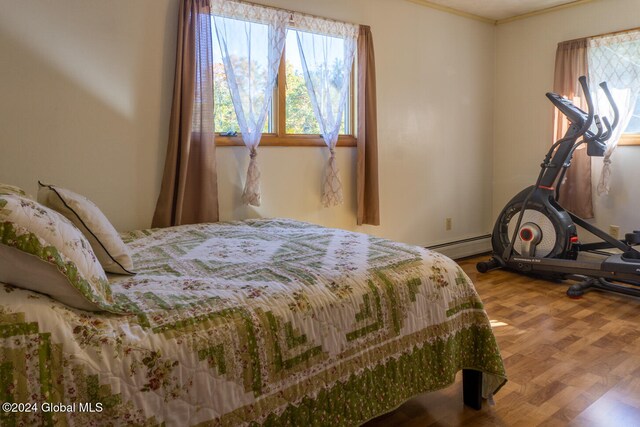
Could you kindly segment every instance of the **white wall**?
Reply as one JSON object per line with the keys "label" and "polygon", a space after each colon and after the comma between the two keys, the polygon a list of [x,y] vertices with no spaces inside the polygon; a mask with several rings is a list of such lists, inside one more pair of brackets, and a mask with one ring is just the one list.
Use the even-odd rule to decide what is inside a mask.
{"label": "white wall", "polygon": [[[355,227],[355,149],[341,147],[337,152],[347,201],[343,207],[325,209],[320,206],[320,181],[326,149],[264,147],[260,152],[263,206],[257,209],[240,206],[239,199],[248,157],[243,148],[221,148],[217,149],[221,219],[284,216],[330,226],[353,229],[424,246],[486,233],[491,227],[494,27],[416,5],[403,0],[303,0],[270,0],[270,4],[337,19],[372,25],[377,58],[381,211],[382,227]],[[174,65],[177,10],[178,0],[43,1],[0,1],[0,94],[0,182],[15,183],[35,193],[37,178],[71,188],[95,200],[120,230],[149,226],[158,193],[165,154]],[[445,217],[453,217],[453,231],[444,231]]]}
{"label": "white wall", "polygon": [[[614,31],[637,27],[640,22],[640,2],[636,0],[599,0],[559,11],[497,26],[496,43],[496,54],[495,139],[493,153],[493,217],[495,218],[509,199],[524,187],[534,183],[542,160],[551,143],[553,105],[545,98],[545,93],[552,90],[556,45],[562,41]],[[609,224],[620,225],[622,232],[640,228],[640,219],[637,214],[640,210],[640,147],[619,147],[613,156],[612,192],[607,196],[594,196],[595,222],[607,231]],[[600,175],[602,159],[592,158],[594,186]]]}
{"label": "white wall", "polygon": [[[408,2],[381,0],[304,2],[281,0],[270,4],[372,26],[377,62],[381,211],[382,227],[361,227],[363,231],[417,244],[427,244],[486,233],[490,222],[491,124],[492,87],[493,59],[493,28],[485,24],[428,9]],[[264,205],[253,214],[261,216],[287,216],[342,228],[355,229],[354,173],[355,150],[346,148],[338,150],[347,204],[340,208],[322,209],[319,197],[326,150],[318,149],[263,148],[261,152]],[[218,151],[221,186],[221,212],[223,219],[249,215],[246,208],[237,205],[240,190],[240,175],[245,172],[247,155],[242,149]],[[453,217],[454,231],[444,232],[444,217]],[[301,185],[291,186],[291,182],[302,178]]]}
{"label": "white wall", "polygon": [[0,182],[18,185],[35,195],[38,179],[74,189],[95,201],[119,229],[149,226],[158,191],[167,137],[175,52],[177,0],[131,1],[127,0],[89,1],[75,0],[41,1],[0,1]]}

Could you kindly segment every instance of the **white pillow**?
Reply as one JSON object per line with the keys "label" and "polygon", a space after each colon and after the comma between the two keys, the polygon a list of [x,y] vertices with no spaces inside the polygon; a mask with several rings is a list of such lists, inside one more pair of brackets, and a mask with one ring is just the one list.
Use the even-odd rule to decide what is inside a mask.
{"label": "white pillow", "polygon": [[123,311],[114,303],[106,275],[85,237],[75,226],[60,214],[34,201],[18,195],[0,195],[0,281],[12,285],[49,295],[63,303],[78,308],[91,311],[99,311],[104,310],[118,313]]}
{"label": "white pillow", "polygon": [[104,270],[111,273],[120,274],[135,274],[133,270],[133,263],[130,251],[113,226],[106,217],[95,204],[83,196],[67,189],[51,185],[45,185],[39,182],[38,201],[44,205],[59,212],[75,224],[88,240]]}

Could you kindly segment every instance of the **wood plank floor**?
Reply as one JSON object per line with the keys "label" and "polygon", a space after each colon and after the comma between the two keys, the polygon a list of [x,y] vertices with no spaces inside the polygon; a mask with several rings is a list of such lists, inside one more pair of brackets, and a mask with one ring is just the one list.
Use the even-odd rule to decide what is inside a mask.
{"label": "wood plank floor", "polygon": [[453,386],[442,391],[424,394],[407,402],[395,411],[367,423],[365,427],[398,426],[578,426],[640,426],[640,299],[595,291],[589,292],[578,300],[565,297],[567,285],[534,279],[501,270],[484,274],[476,273],[475,264],[485,256],[458,261],[476,285],[494,327],[494,331],[504,360],[509,381],[495,397],[495,406],[484,405],[480,412],[462,406],[461,373]]}

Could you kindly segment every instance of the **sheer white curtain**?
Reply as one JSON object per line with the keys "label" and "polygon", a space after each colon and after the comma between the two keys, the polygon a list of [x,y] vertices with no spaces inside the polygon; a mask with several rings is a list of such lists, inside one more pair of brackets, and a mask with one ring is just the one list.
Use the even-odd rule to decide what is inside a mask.
{"label": "sheer white curtain", "polygon": [[226,75],[243,141],[250,152],[250,161],[242,197],[243,203],[260,207],[260,174],[257,162],[257,150],[271,103],[279,65],[286,38],[286,27],[291,13],[285,11],[251,4],[227,0],[212,0],[211,8]]}
{"label": "sheer white curtain", "polygon": [[597,94],[594,99],[597,113],[612,120],[614,119],[605,95],[602,90],[596,90],[598,84],[603,81],[607,82],[620,112],[620,123],[607,143],[602,171],[597,188],[597,195],[608,194],[610,187],[611,165],[611,156],[616,148],[619,140],[627,127],[632,116],[640,91],[640,31],[624,33],[594,38],[589,40],[587,52],[590,86]]}
{"label": "sheer white curtain", "polygon": [[335,148],[337,143],[349,87],[359,28],[355,25],[294,14],[293,19],[296,30],[298,46],[307,89],[313,106],[315,116],[318,121],[322,136],[329,150],[330,154],[323,181],[322,202],[325,207],[338,205],[343,203],[342,187],[335,158]]}

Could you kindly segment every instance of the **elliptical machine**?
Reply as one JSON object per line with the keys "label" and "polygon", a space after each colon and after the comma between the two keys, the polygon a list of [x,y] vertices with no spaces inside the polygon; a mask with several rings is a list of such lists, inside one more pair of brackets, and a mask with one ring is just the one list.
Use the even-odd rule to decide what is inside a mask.
{"label": "elliptical machine", "polygon": [[[640,230],[626,234],[624,240],[618,240],[572,213],[564,210],[558,201],[559,190],[576,148],[586,143],[588,156],[604,156],[605,144],[619,123],[619,112],[605,81],[600,85],[612,107],[614,118],[612,123],[605,117],[601,118],[594,113],[593,102],[586,79],[583,75],[579,79],[588,107],[588,114],[568,100],[555,93],[546,93],[547,98],[570,120],[570,126],[563,138],[553,144],[544,158],[536,184],[524,189],[509,201],[498,217],[492,233],[493,256],[489,261],[477,263],[477,270],[482,273],[497,268],[505,268],[518,272],[554,280],[572,280],[577,282],[568,288],[567,295],[578,298],[586,291],[593,288],[640,297],[640,252],[633,247],[640,243]],[[580,243],[576,225],[602,240],[594,243]],[[618,249],[617,253],[606,252],[607,249]],[[591,257],[578,255],[585,253],[596,254]],[[595,123],[596,133],[588,129]]]}

